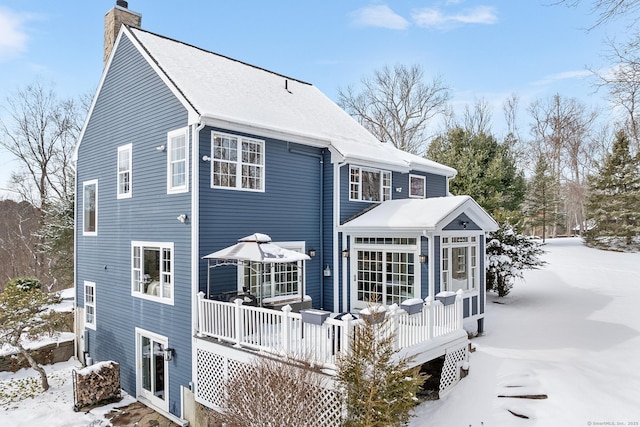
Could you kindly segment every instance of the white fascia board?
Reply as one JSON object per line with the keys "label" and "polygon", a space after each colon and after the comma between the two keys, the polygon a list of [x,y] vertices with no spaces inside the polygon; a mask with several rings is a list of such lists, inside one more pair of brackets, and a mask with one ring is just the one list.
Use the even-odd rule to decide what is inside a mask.
{"label": "white fascia board", "polygon": [[440,167],[417,164],[412,162],[409,165],[410,170],[423,172],[430,173],[437,175],[443,175],[449,178],[454,178],[457,174],[457,170],[447,167]]}
{"label": "white fascia board", "polygon": [[239,120],[235,118],[218,115],[203,113],[200,117],[200,121],[206,125],[213,127],[221,128],[226,130],[253,134],[258,136],[267,137],[284,141],[296,143],[319,148],[325,148],[330,147],[330,141],[317,135],[303,133],[261,124]]}
{"label": "white fascia board", "polygon": [[372,159],[364,157],[350,156],[345,156],[344,161],[350,165],[357,166],[361,166],[367,168],[378,169],[397,172],[404,173],[409,173],[410,169],[406,163],[386,162],[385,159]]}
{"label": "white fascia board", "polygon": [[436,228],[430,227],[410,227],[382,226],[360,227],[350,227],[347,225],[341,225],[337,227],[338,231],[351,236],[363,236],[368,237],[373,235],[383,237],[417,237],[415,236],[431,232],[436,231]]}
{"label": "white fascia board", "polygon": [[[456,218],[463,213],[467,215],[474,223],[480,227],[482,232],[494,231],[498,229],[498,225],[495,221],[473,198],[469,197],[465,202],[458,206],[438,222],[436,229],[437,231],[441,231]],[[465,230],[468,231],[479,231],[477,230]]]}

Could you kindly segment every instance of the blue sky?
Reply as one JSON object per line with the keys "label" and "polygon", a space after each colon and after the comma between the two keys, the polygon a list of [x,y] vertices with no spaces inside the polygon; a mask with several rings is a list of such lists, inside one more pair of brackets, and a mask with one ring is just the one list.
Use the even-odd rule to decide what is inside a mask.
{"label": "blue sky", "polygon": [[[590,0],[579,9],[548,5],[552,0],[447,0],[375,1],[355,0],[261,1],[129,0],[129,8],[142,14],[142,28],[314,84],[330,98],[336,101],[338,89],[357,84],[361,78],[386,65],[418,63],[425,69],[427,82],[437,75],[451,88],[453,107],[460,112],[465,104],[484,98],[493,108],[493,122],[496,135],[501,136],[503,125],[502,101],[513,92],[520,97],[521,129],[526,129],[526,107],[531,101],[549,97],[556,93],[581,100],[588,105],[604,105],[602,92],[595,93],[587,68],[602,69],[607,65],[601,56],[606,29],[585,32],[595,20],[589,9]],[[37,81],[54,83],[58,94],[65,98],[95,91],[102,72],[103,28],[104,14],[115,5],[115,0],[87,0],[72,2],[45,0],[0,0],[0,106],[15,89]],[[0,150],[0,189],[5,187],[10,171],[17,164]],[[615,36],[615,27],[607,26],[607,34]]]}

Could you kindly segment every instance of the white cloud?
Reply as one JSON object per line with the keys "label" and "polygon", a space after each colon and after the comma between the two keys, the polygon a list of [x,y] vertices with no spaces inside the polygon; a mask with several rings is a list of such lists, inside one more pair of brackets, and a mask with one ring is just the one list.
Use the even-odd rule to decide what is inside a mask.
{"label": "white cloud", "polygon": [[401,30],[406,29],[409,25],[409,21],[394,12],[386,5],[371,5],[357,10],[351,13],[352,19],[352,24],[363,27],[378,27],[397,30]]}
{"label": "white cloud", "polygon": [[580,79],[592,76],[593,75],[591,71],[586,69],[576,70],[566,71],[545,76],[541,79],[531,84],[536,86],[550,84],[558,81],[570,79]]}
{"label": "white cloud", "polygon": [[26,19],[22,16],[14,13],[9,10],[4,8],[0,8],[0,61],[13,57],[23,52],[26,48],[28,37],[23,27],[23,25]]}
{"label": "white cloud", "polygon": [[418,26],[445,29],[467,24],[484,24],[486,25],[495,24],[498,20],[496,12],[494,8],[489,6],[479,6],[477,7],[463,10],[458,13],[446,13],[437,8],[424,8],[415,10],[412,15],[413,19]]}

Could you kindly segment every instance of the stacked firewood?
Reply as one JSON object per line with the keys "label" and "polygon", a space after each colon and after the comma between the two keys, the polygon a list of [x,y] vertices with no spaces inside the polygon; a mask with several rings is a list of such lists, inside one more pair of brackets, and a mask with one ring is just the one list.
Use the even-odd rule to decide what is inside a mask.
{"label": "stacked firewood", "polygon": [[99,403],[104,402],[119,400],[121,391],[119,363],[111,361],[108,361],[95,364],[74,372],[74,407],[76,411],[83,407],[95,405]]}

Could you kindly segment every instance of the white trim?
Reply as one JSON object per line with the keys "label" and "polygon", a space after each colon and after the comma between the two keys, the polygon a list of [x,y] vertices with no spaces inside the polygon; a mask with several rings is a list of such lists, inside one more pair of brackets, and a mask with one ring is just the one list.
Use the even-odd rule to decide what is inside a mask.
{"label": "white trim", "polygon": [[[357,272],[358,260],[356,255],[358,250],[381,252],[385,254],[390,252],[395,253],[413,254],[413,296],[410,298],[422,298],[421,276],[422,266],[420,259],[421,248],[420,241],[420,235],[414,235],[410,237],[400,236],[393,236],[401,238],[411,238],[416,240],[416,244],[399,244],[355,243],[356,238],[365,238],[390,237],[376,235],[372,236],[352,235],[349,237],[350,249],[350,264],[351,274],[354,278],[350,288],[351,309],[366,308],[367,303],[358,300]],[[387,261],[384,256],[382,261],[383,267],[382,273],[383,277],[381,303],[386,305],[387,290],[386,267]]]}
{"label": "white trim", "polygon": [[[175,293],[176,286],[175,285],[175,257],[174,242],[159,242],[137,241],[131,241],[131,263],[130,267],[131,275],[131,295],[137,298],[144,299],[170,305],[174,305]],[[159,248],[160,254],[160,282],[159,289],[163,290],[163,285],[162,276],[163,272],[162,267],[162,253],[164,249],[170,249],[170,256],[171,270],[169,274],[170,278],[170,297],[166,298],[147,294],[140,291],[135,291],[134,267],[134,247],[141,247],[141,265],[144,257],[143,248]]]}
{"label": "white trim", "polygon": [[142,357],[141,338],[144,337],[163,345],[165,349],[169,347],[169,341],[167,337],[152,332],[138,327],[135,327],[135,342],[136,358],[135,362],[136,370],[136,398],[141,399],[151,404],[152,406],[162,410],[168,412],[169,402],[170,384],[169,365],[168,361],[164,360],[164,400],[143,394],[142,382]]}
{"label": "white trim", "polygon": [[[116,189],[117,199],[124,199],[132,197],[132,185],[133,165],[132,156],[133,152],[131,143],[117,147],[116,177]],[[129,183],[129,187],[128,192],[120,193],[120,153],[124,151],[129,151],[128,163]]]}
{"label": "white trim", "polygon": [[[340,256],[338,248],[338,244],[339,234],[336,225],[339,224],[340,200],[340,171],[341,165],[337,163],[333,163],[333,212],[332,241],[333,243],[332,264],[335,271],[333,275],[333,311],[336,312],[345,311],[340,309],[340,296],[339,291],[340,277],[337,271],[339,267],[339,262]],[[324,265],[320,265],[321,271],[325,268]],[[324,278],[321,272],[321,283]]]}
{"label": "white trim", "polygon": [[[408,194],[410,198],[426,198],[426,176],[419,175],[413,174],[409,174]],[[418,179],[422,180],[423,184],[423,194],[421,195],[413,195],[412,192],[412,179]]]}
{"label": "white trim", "polygon": [[[381,203],[387,200],[392,200],[393,176],[391,171],[389,170],[367,167],[356,165],[349,165],[348,174],[348,190],[349,201],[373,203]],[[362,195],[362,175],[363,171],[377,173],[380,175],[380,200],[363,200]],[[358,176],[358,198],[353,198],[351,191],[351,169],[359,169]],[[387,173],[389,177],[389,186],[384,186],[384,177]],[[386,187],[389,189],[388,198],[385,199],[384,191]]]}
{"label": "white trim", "polygon": [[[98,182],[97,178],[92,180],[84,181],[82,185],[82,236],[98,236],[98,208],[99,204],[98,191]],[[93,185],[95,186],[95,196],[94,221],[95,231],[86,231],[85,214],[85,188]]]}
{"label": "white trim", "polygon": [[[83,284],[84,318],[84,323],[85,327],[96,331],[97,318],[96,313],[96,283],[94,282],[85,280]],[[89,322],[87,319],[87,306],[93,307],[93,322]],[[88,287],[93,289],[93,302],[88,304],[87,300],[87,289]]]}
{"label": "white trim", "polygon": [[[167,194],[174,194],[188,192],[189,190],[189,151],[190,147],[188,133],[188,127],[186,127],[167,132],[167,141],[166,146],[167,156],[167,167],[166,171],[167,175]],[[172,154],[172,143],[173,139],[180,136],[184,137],[184,143],[185,145],[184,150],[185,156],[182,161],[184,164],[184,185],[172,186],[172,172],[171,168],[173,163]]]}
{"label": "white trim", "polygon": [[[265,140],[233,134],[211,130],[210,155],[210,187],[215,189],[241,191],[258,192],[266,192],[266,145]],[[236,140],[236,160],[234,161],[220,159],[219,161],[226,163],[232,163],[236,165],[236,171],[235,176],[236,182],[234,187],[214,185],[214,164],[216,160],[214,153],[214,140],[216,136],[229,138]],[[260,167],[261,172],[260,179],[261,184],[260,188],[255,189],[251,188],[246,188],[242,186],[242,166],[246,164],[242,161],[242,145],[243,141],[254,143],[261,147],[261,152],[262,160],[261,164],[247,164]]]}
{"label": "white trim", "polygon": [[[467,287],[462,289],[465,298],[475,295],[479,295],[479,289],[481,281],[481,277],[480,258],[485,255],[480,251],[480,239],[482,235],[476,230],[470,230],[469,232],[463,231],[450,231],[439,234],[440,238],[440,252],[438,258],[440,265],[440,291],[453,291],[453,289],[444,289],[442,277],[443,272],[442,265],[442,257],[444,249],[461,248],[467,248],[465,264],[467,280]],[[475,277],[472,277],[471,256],[470,250],[471,246],[476,248],[476,254]],[[452,268],[453,264],[452,253],[450,249],[448,262],[449,282],[449,287],[451,287],[452,281]],[[465,237],[469,239],[465,242],[451,242],[450,240],[455,237]],[[470,288],[470,280],[475,279],[475,287]],[[450,239],[447,243],[443,243],[443,238]],[[475,237],[476,241],[472,242],[470,237]]]}

